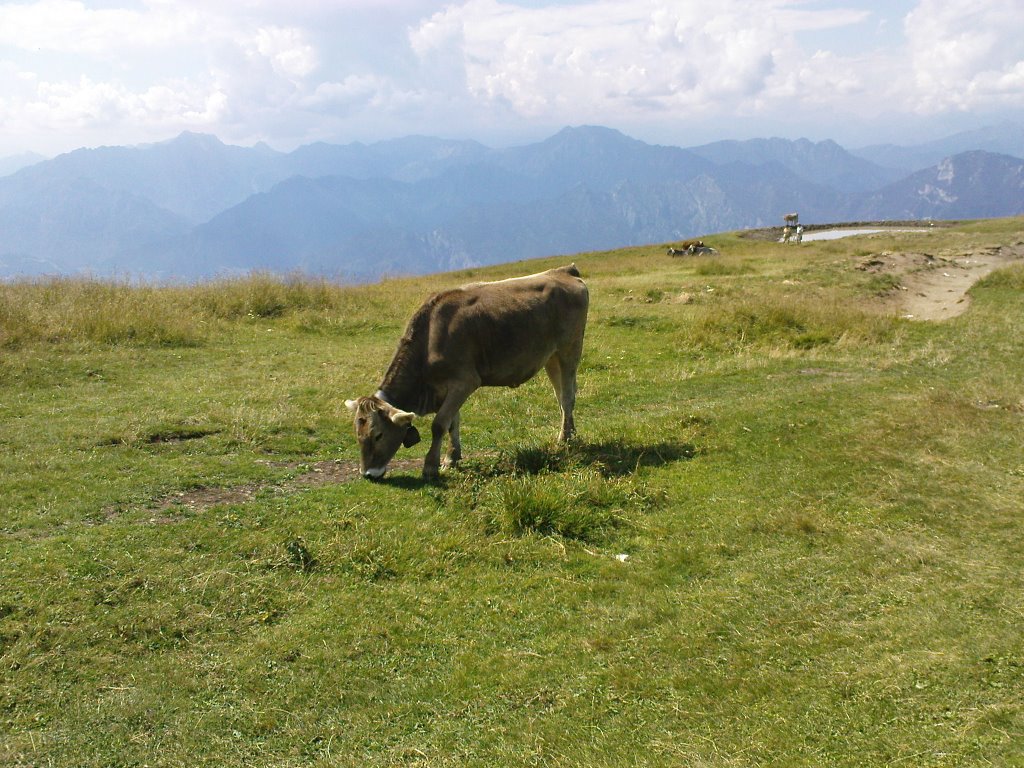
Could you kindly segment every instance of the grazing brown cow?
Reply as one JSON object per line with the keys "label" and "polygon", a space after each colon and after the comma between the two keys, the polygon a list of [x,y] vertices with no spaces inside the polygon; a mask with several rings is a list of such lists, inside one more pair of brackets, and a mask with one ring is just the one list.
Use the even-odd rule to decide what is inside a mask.
{"label": "grazing brown cow", "polygon": [[691,255],[696,249],[705,247],[703,241],[698,239],[692,239],[675,246],[670,246],[667,252],[669,256],[684,255]]}
{"label": "grazing brown cow", "polygon": [[718,252],[713,248],[706,246],[702,240],[696,239],[686,241],[677,246],[669,246],[667,253],[671,256],[685,256],[709,254],[717,254]]}
{"label": "grazing brown cow", "polygon": [[787,225],[796,225],[798,222],[799,214],[795,212],[783,215],[784,223]]}
{"label": "grazing brown cow", "polygon": [[372,396],[345,401],[352,413],[361,453],[360,470],[365,478],[381,478],[399,446],[413,446],[421,437],[412,422],[419,415],[436,413],[431,430],[431,444],[424,461],[423,476],[428,479],[436,477],[440,468],[441,445],[446,432],[452,441],[445,465],[453,465],[461,459],[459,432],[460,409],[469,396],[481,386],[518,387],[544,367],[554,388],[562,413],[559,441],[569,440],[574,431],[573,413],[576,391],[576,374],[581,355],[589,301],[587,288],[574,264],[533,275],[493,282],[477,283],[432,295],[413,315],[378,391]]}

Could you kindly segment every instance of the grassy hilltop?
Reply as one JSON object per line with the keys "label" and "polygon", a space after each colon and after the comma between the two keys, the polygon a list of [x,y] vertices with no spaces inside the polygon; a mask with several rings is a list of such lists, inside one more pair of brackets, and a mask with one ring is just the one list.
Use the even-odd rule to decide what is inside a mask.
{"label": "grassy hilltop", "polygon": [[[708,239],[721,256],[671,259],[655,245],[355,287],[261,276],[192,287],[149,287],[69,279],[0,285],[0,760],[8,766],[725,766],[1024,765],[1024,267],[997,270],[974,286],[966,314],[937,324],[899,317],[900,278],[862,268],[883,251],[955,256],[1021,243],[1024,220],[1017,218],[794,246],[724,235]],[[375,389],[411,312],[432,289],[537,271],[575,260],[591,289],[591,305],[577,411],[580,440],[567,450],[556,447],[557,407],[544,374],[517,390],[480,390],[463,409],[464,466],[433,486],[418,479],[425,443],[402,453],[383,484],[355,479],[356,447],[343,400]]]}

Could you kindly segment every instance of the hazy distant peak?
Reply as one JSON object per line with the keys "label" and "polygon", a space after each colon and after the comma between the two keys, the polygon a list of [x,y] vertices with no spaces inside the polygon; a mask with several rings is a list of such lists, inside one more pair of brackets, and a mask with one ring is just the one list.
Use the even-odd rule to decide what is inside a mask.
{"label": "hazy distant peak", "polygon": [[222,149],[225,145],[216,135],[188,131],[184,131],[176,137],[162,144],[165,146],[172,146],[179,145],[209,150],[210,149]]}
{"label": "hazy distant peak", "polygon": [[521,151],[531,154],[537,153],[541,156],[553,155],[565,157],[591,157],[599,155],[620,154],[624,151],[651,147],[644,142],[626,135],[617,130],[598,126],[567,127],[540,143],[511,150],[514,152]]}
{"label": "hazy distant peak", "polygon": [[643,142],[627,136],[618,130],[602,126],[583,125],[581,126],[570,126],[563,128],[545,142],[555,144],[569,142],[592,141],[617,142],[634,144]]}
{"label": "hazy distant peak", "polygon": [[373,146],[406,146],[412,148],[429,148],[438,145],[474,145],[483,146],[473,140],[446,139],[422,134],[411,134],[409,135],[375,142]]}
{"label": "hazy distant peak", "polygon": [[474,140],[447,139],[423,135],[411,135],[403,137],[385,140],[373,144],[369,147],[376,153],[396,160],[411,161],[422,161],[432,158],[452,158],[466,156],[476,156],[488,151],[484,145]]}
{"label": "hazy distant peak", "polygon": [[879,164],[909,172],[925,169],[939,162],[944,158],[969,150],[983,150],[992,153],[1006,155],[1020,159],[1024,157],[1024,126],[1008,122],[963,132],[937,140],[912,146],[889,144],[874,145],[857,150],[855,154]]}
{"label": "hazy distant peak", "polygon": [[10,175],[24,168],[37,164],[46,160],[47,158],[36,153],[30,152],[27,152],[16,155],[0,158],[0,177]]}

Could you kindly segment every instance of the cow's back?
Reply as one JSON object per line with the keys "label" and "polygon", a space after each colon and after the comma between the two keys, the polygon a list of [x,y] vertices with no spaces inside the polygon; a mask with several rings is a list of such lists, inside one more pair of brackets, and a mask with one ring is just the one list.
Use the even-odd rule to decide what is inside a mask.
{"label": "cow's back", "polygon": [[427,350],[427,379],[436,383],[451,377],[476,376],[483,386],[517,386],[532,377],[557,350],[581,346],[589,300],[587,288],[574,264],[534,275],[493,282],[472,284],[433,296]]}

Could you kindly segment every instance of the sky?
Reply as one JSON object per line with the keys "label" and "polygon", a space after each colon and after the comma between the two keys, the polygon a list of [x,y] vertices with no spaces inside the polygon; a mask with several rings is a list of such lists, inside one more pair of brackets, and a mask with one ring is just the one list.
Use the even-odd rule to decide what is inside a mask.
{"label": "sky", "polygon": [[911,144],[1006,121],[1024,123],[1024,0],[450,0],[0,0],[0,158],[29,151],[51,156],[83,146],[142,144],[166,140],[185,130],[216,135],[227,143],[249,146],[262,141],[283,152],[309,142],[368,142],[414,134],[477,140],[494,147],[536,142],[569,125],[605,125],[650,143],[691,146],[721,139],[768,137],[831,139],[851,148],[877,143]]}

